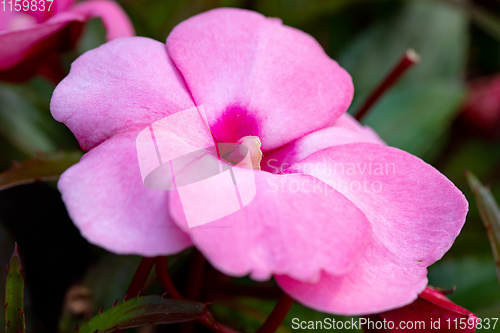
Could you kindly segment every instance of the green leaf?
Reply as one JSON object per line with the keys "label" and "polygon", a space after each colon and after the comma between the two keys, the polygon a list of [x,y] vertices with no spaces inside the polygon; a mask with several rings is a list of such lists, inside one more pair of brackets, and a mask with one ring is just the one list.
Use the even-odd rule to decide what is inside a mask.
{"label": "green leaf", "polygon": [[98,47],[106,42],[106,31],[104,27],[101,19],[97,18],[92,18],[94,19],[87,20],[83,28],[82,34],[78,42],[76,47],[78,51],[78,54],[82,54],[88,51]]}
{"label": "green leaf", "polygon": [[[87,288],[90,293],[92,307],[93,311],[88,315],[92,316],[96,314],[101,307],[110,307],[117,298],[125,295],[128,287],[141,258],[137,256],[125,256],[106,253],[100,259],[97,263],[88,270],[82,282],[82,287]],[[73,332],[75,325],[80,323],[83,318],[82,314],[76,314],[66,309],[62,312],[59,322],[59,332]],[[108,277],[105,279],[101,278],[104,276]]]}
{"label": "green leaf", "polygon": [[0,190],[6,189],[15,186],[30,183],[41,180],[55,180],[68,168],[79,161],[82,155],[82,152],[60,152],[56,153],[47,153],[20,163],[16,163],[8,170],[0,173]]}
{"label": "green leaf", "polygon": [[208,321],[211,317],[204,304],[197,302],[169,298],[167,299],[160,296],[144,296],[134,298],[117,305],[102,313],[95,316],[88,322],[84,323],[78,332],[81,333],[89,333],[100,332],[107,333],[122,329],[144,326],[150,324],[163,324],[183,322],[202,319]]}
{"label": "green leaf", "polygon": [[[105,254],[94,267],[89,270],[81,283],[92,291],[94,308],[97,309],[102,306],[108,307],[116,300],[118,296],[125,296],[128,287],[141,260],[140,256],[129,256],[109,254]],[[103,276],[109,277],[103,280]]]}
{"label": "green leaf", "polygon": [[[256,332],[269,315],[273,309],[275,302],[274,300],[263,299],[237,298],[232,299],[220,300],[212,305],[211,309],[216,317],[221,321],[227,323],[239,331],[245,333]],[[282,324],[275,333],[289,333],[290,331]]]}
{"label": "green leaf", "polygon": [[[12,239],[10,234],[1,221],[0,222],[0,262],[2,265],[8,263],[10,258],[10,252],[13,247],[15,243]],[[6,275],[4,270],[0,275],[0,286],[4,287],[6,284]],[[0,293],[0,304],[3,305],[5,304],[5,294],[2,290]],[[0,328],[4,324],[0,318]],[[0,332],[4,332],[1,329]]]}
{"label": "green leaf", "polygon": [[465,14],[458,8],[436,2],[417,1],[402,4],[400,10],[395,13],[391,19],[383,21],[372,27],[355,39],[349,47],[339,56],[339,63],[352,75],[356,91],[356,99],[362,101],[398,61],[407,49],[412,48],[420,55],[422,61],[401,79],[402,85],[412,82],[425,85],[427,80],[433,79],[457,80],[461,78],[465,70],[467,55],[468,37],[468,20]]}
{"label": "green leaf", "polygon": [[6,333],[25,333],[24,307],[24,283],[22,275],[22,269],[20,260],[16,245],[7,270],[5,301],[5,317]]}
{"label": "green leaf", "polygon": [[28,89],[23,89],[20,87],[4,84],[0,84],[0,99],[2,102],[0,105],[0,134],[8,139],[19,151],[32,156],[39,152],[56,151],[60,148],[62,141],[59,140],[66,137],[67,130],[60,124],[53,119],[48,111],[48,102],[45,106],[47,110],[42,110],[33,104],[35,97],[30,95]]}
{"label": "green leaf", "polygon": [[364,123],[373,128],[389,145],[394,146],[419,156],[428,156],[432,153],[436,143],[445,133],[455,116],[456,111],[463,99],[464,90],[462,85],[438,80],[428,81],[423,84],[407,84],[394,89],[377,103],[364,119]]}
{"label": "green leaf", "polygon": [[454,0],[440,0],[446,3],[452,4],[461,8],[471,17],[475,24],[488,33],[498,41],[500,41],[500,17],[499,17],[492,13],[487,11],[476,5],[472,1]]}
{"label": "green leaf", "polygon": [[332,0],[328,1],[320,0],[297,0],[293,1],[285,0],[276,0],[274,1],[262,0],[255,1],[256,10],[267,16],[278,17],[283,20],[284,23],[295,27],[304,25],[318,19],[318,17],[334,13],[354,3],[366,1],[367,0]]}
{"label": "green leaf", "polygon": [[470,172],[466,172],[466,176],[470,186],[474,193],[477,205],[481,218],[486,229],[497,267],[497,275],[500,283],[500,209],[493,196],[490,190],[482,185],[480,181]]}
{"label": "green leaf", "polygon": [[339,58],[339,62],[352,75],[355,88],[355,97],[350,112],[355,112],[366,98],[397,63],[407,49],[412,47],[421,57],[421,62],[410,70],[370,111],[364,122],[378,132],[380,136],[390,144],[420,156],[432,153],[438,139],[445,137],[465,92],[463,84],[463,75],[466,65],[468,20],[465,14],[458,8],[437,2],[412,1],[403,3],[398,11],[391,17],[368,29],[356,39],[352,43]]}
{"label": "green leaf", "polygon": [[160,40],[164,40],[173,27],[182,21],[192,16],[216,7],[225,6],[241,5],[241,0],[227,0],[215,2],[211,1],[189,0],[171,0],[167,1],[161,0],[145,0],[140,2],[128,1],[121,3],[134,24],[138,36],[142,36],[146,35],[152,38]]}

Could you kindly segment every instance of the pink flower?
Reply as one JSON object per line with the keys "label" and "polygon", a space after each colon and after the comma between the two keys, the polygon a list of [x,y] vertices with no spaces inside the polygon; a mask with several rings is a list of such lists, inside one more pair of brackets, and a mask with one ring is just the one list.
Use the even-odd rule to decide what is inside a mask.
{"label": "pink flower", "polygon": [[95,17],[101,18],[107,31],[107,39],[110,40],[115,38],[133,36],[134,30],[130,21],[124,12],[114,1],[106,0],[87,1],[75,5],[73,0],[56,0],[52,1],[42,0],[33,1],[29,0],[13,0],[12,5],[6,1],[5,8],[0,8],[0,63],[0,79],[11,81],[21,81],[27,79],[40,70],[44,70],[43,66],[50,66],[55,54],[72,48],[81,32],[83,23],[89,19]]}
{"label": "pink flower", "polygon": [[[426,267],[442,257],[462,229],[468,205],[461,192],[439,172],[418,158],[397,149],[385,146],[374,132],[361,126],[348,115],[343,115],[351,102],[353,91],[351,77],[336,62],[329,58],[311,36],[254,12],[237,9],[217,9],[193,17],[178,25],[169,35],[166,45],[146,38],[130,38],[113,41],[83,55],[73,63],[70,74],[55,90],[51,104],[52,116],[68,125],[88,154],[62,175],[58,185],[70,215],[76,225],[89,241],[117,253],[133,253],[148,256],[172,254],[194,244],[218,270],[233,276],[249,275],[256,280],[264,280],[274,276],[283,290],[302,303],[319,310],[341,314],[376,313],[411,303],[427,284]],[[178,198],[173,191],[153,191],[143,185],[138,163],[135,142],[138,133],[152,123],[197,105],[204,107],[212,134],[221,142],[235,142],[250,135],[260,138],[264,155],[260,170],[240,169],[241,173],[254,174],[257,192],[255,198],[241,210],[204,226],[188,229]],[[185,122],[179,126],[194,138],[200,134],[191,123]],[[344,167],[344,172],[331,172],[336,168]],[[172,139],[172,148],[180,143]]]}
{"label": "pink flower", "polygon": [[468,97],[463,109],[462,118],[464,126],[471,129],[478,134],[489,139],[500,139],[500,75],[489,77],[476,79],[470,84]]}
{"label": "pink flower", "polygon": [[[368,324],[365,326],[366,332],[381,332],[376,327],[384,324],[386,329],[384,332],[396,333],[403,332],[463,332],[470,333],[474,332],[476,327],[486,327],[487,324],[491,329],[495,322],[488,323],[485,321],[481,326],[480,321],[474,314],[452,302],[440,292],[432,288],[427,287],[413,303],[404,307],[368,317]],[[374,321],[381,321],[378,324]]]}

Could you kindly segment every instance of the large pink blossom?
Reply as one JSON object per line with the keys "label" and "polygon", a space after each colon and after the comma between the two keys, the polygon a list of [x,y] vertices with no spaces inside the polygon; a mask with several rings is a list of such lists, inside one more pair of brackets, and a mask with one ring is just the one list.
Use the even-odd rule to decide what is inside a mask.
{"label": "large pink blossom", "polygon": [[[283,290],[302,303],[319,310],[341,314],[358,314],[379,312],[410,304],[427,285],[426,267],[442,257],[462,229],[468,205],[461,192],[444,176],[420,159],[400,150],[385,146],[375,133],[344,114],[353,96],[352,80],[346,71],[328,56],[311,36],[254,12],[236,9],[217,9],[193,17],[175,27],[165,44],[141,37],[117,39],[85,54],[74,62],[70,74],[56,87],[51,104],[52,115],[71,129],[87,154],[61,176],[58,186],[72,220],[89,241],[117,253],[131,253],[149,256],[172,254],[194,244],[218,270],[233,276],[249,275],[256,280],[264,280],[274,276]],[[260,170],[242,169],[242,173],[253,173],[258,193],[247,207],[207,225],[188,229],[177,194],[172,191],[154,191],[143,186],[136,150],[136,135],[151,124],[168,116],[196,106],[203,106],[213,136],[221,142],[235,142],[250,135],[260,138],[264,155]],[[200,135],[193,123],[186,122],[178,125],[192,137]],[[172,149],[179,144],[173,136]],[[330,172],[343,166],[345,171]],[[356,190],[367,183],[370,188]]]}
{"label": "large pink blossom", "polygon": [[17,1],[7,2],[0,12],[0,79],[12,81],[20,81],[28,78],[40,70],[46,70],[40,66],[51,66],[54,61],[54,55],[67,50],[74,46],[82,29],[82,24],[92,17],[100,17],[107,31],[107,39],[109,40],[120,37],[133,36],[134,30],[130,21],[122,9],[113,0],[102,0],[86,1],[75,5],[75,0],[56,0],[49,2],[45,0],[29,1]]}

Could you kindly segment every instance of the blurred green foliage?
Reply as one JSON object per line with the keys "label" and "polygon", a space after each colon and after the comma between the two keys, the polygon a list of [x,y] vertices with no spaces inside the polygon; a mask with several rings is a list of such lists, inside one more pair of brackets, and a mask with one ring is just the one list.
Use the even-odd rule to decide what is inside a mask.
{"label": "blurred green foliage", "polygon": [[364,122],[375,130],[389,145],[397,147],[424,158],[440,153],[435,145],[448,131],[460,105],[465,92],[463,78],[465,73],[467,44],[468,40],[467,29],[468,19],[462,11],[439,3],[435,4],[426,2],[410,2],[405,4],[389,19],[379,23],[355,39],[340,56],[339,61],[352,75],[356,91],[351,110],[357,110],[360,104],[401,57],[407,48],[413,48],[422,58],[422,62],[410,70],[380,101],[365,118]]}
{"label": "blurred green foliage", "polygon": [[[231,6],[252,9],[269,16],[280,17],[284,23],[306,31],[316,38],[330,55],[351,73],[356,91],[351,113],[355,112],[362,102],[398,60],[407,48],[414,48],[423,59],[378,102],[363,122],[374,128],[387,143],[416,155],[433,164],[456,184],[469,199],[470,209],[466,225],[453,247],[443,259],[429,268],[429,284],[447,289],[457,288],[450,298],[482,318],[500,315],[500,289],[488,240],[463,171],[469,169],[491,188],[496,199],[500,202],[500,143],[477,137],[460,118],[462,103],[467,96],[467,83],[471,78],[500,73],[500,5],[497,1],[475,0],[464,6],[465,1],[445,0],[441,1],[337,0],[124,0],[120,2],[134,23],[138,35],[164,41],[172,28],[181,21],[200,12],[219,6]],[[13,160],[18,162],[35,158],[41,153],[55,156],[80,150],[70,131],[50,117],[49,106],[53,85],[40,77],[23,84],[0,83],[0,172],[10,169]],[[92,291],[93,314],[101,304],[109,306],[113,299],[122,298],[139,258],[110,255],[99,249],[91,247],[84,253],[89,257],[88,266],[68,277],[68,284],[80,282]],[[215,303],[212,308],[217,318],[229,325],[247,332],[255,331],[273,308],[274,300],[252,298],[247,295]],[[99,19],[87,23],[77,49],[63,57],[66,70],[78,55],[104,43],[104,30]],[[7,263],[11,250],[14,218],[7,213],[1,213],[0,222],[0,263]],[[303,320],[321,320],[331,316],[295,304],[279,332],[291,332],[291,319],[297,317]],[[32,319],[27,318],[28,328],[36,328],[36,332],[54,332],[54,328],[47,323],[39,308],[29,308]],[[45,304],[56,312],[63,308],[62,299],[53,299]],[[51,254],[40,248],[35,259],[44,262]],[[22,200],[24,194],[7,190],[8,196]],[[56,167],[46,170],[49,174],[60,173],[61,164],[56,163]],[[27,288],[40,286],[32,279],[27,281]],[[179,277],[187,272],[179,263]],[[0,201],[0,212],[5,212],[4,203]],[[28,249],[30,244],[20,244],[21,255],[25,245]],[[65,266],[61,265],[59,274],[64,274]],[[0,273],[0,286],[6,277]],[[67,287],[50,285],[54,290]],[[27,185],[25,191],[30,191],[34,185]],[[53,223],[57,221],[39,221],[35,223]],[[25,232],[30,232],[31,220]],[[34,291],[33,296],[35,305],[37,297]],[[28,209],[31,201],[25,201]]]}

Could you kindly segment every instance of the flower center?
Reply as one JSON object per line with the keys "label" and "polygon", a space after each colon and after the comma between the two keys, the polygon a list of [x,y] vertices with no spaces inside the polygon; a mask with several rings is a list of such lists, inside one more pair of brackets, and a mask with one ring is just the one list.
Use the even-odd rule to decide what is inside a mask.
{"label": "flower center", "polygon": [[221,158],[230,163],[242,167],[259,170],[261,169],[260,165],[263,155],[260,149],[261,145],[260,139],[256,136],[245,136],[237,141],[237,143],[229,144],[219,144],[219,153]]}

